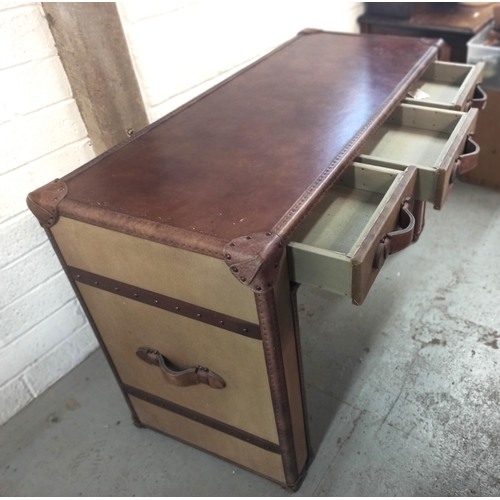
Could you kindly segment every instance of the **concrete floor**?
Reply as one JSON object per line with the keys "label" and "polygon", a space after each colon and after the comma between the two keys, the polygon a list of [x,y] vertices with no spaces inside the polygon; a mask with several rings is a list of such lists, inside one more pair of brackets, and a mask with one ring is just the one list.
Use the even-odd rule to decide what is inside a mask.
{"label": "concrete floor", "polygon": [[[299,296],[304,362],[313,447],[317,455],[298,495],[386,496],[500,495],[500,334],[500,193],[459,183],[443,211],[428,210],[427,226],[418,244],[389,258],[363,307],[354,307],[349,301],[320,290],[302,287]],[[155,433],[132,425],[128,409],[99,350],[0,429],[0,491],[1,495],[42,496],[146,495],[151,496],[275,496],[288,495],[279,486],[213,457]]]}

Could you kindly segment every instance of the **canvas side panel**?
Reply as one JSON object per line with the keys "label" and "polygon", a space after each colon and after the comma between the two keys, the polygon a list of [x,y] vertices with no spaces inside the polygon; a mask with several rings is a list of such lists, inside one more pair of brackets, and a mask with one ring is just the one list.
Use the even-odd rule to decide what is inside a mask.
{"label": "canvas side panel", "polygon": [[258,318],[252,291],[241,285],[231,275],[223,260],[175,248],[67,218],[62,216],[56,225],[51,229],[67,265],[123,282],[253,323],[258,324]]}
{"label": "canvas side panel", "polygon": [[[238,439],[182,417],[146,402],[131,396],[132,403],[141,421],[146,425],[156,429],[220,456],[281,483],[285,483],[282,464],[281,455],[267,451]],[[169,444],[165,444],[166,449]]]}
{"label": "canvas side panel", "polygon": [[[160,309],[90,286],[78,283],[78,287],[106,345],[122,381],[127,384],[218,420],[278,444],[278,439],[262,345],[262,341],[247,337]],[[188,387],[179,387],[168,384],[164,379],[159,368],[148,364],[135,355],[140,346],[157,350],[179,369],[201,366],[207,367],[225,380],[227,386],[223,389],[214,389],[204,384]]]}

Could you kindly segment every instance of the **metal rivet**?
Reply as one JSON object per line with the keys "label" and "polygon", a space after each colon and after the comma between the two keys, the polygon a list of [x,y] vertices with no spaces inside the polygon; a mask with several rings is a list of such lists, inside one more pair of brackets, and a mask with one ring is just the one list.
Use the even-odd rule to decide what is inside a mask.
{"label": "metal rivet", "polygon": [[251,236],[247,236],[246,239],[249,240],[253,238]]}
{"label": "metal rivet", "polygon": [[201,314],[199,313],[198,312],[197,317],[201,318]]}
{"label": "metal rivet", "polygon": [[181,309],[177,306],[174,308],[179,311]]}
{"label": "metal rivet", "polygon": [[81,275],[78,274],[76,277],[79,278],[81,278]]}
{"label": "metal rivet", "polygon": [[238,268],[237,267],[233,267],[232,270],[233,272],[237,273],[238,272]]}
{"label": "metal rivet", "polygon": [[99,282],[95,281],[94,283],[95,285],[99,285]]}
{"label": "metal rivet", "polygon": [[222,325],[224,325],[224,321],[222,321],[218,322]]}
{"label": "metal rivet", "polygon": [[235,243],[230,243],[230,246],[233,247],[235,246]]}
{"label": "metal rivet", "polygon": [[248,329],[247,328],[243,328],[243,332],[246,333],[248,333]]}
{"label": "metal rivet", "polygon": [[136,293],[134,293],[134,297],[138,297],[138,294]]}
{"label": "metal rivet", "polygon": [[113,290],[118,291],[119,291],[119,288],[116,288]]}
{"label": "metal rivet", "polygon": [[245,277],[241,277],[240,279],[243,283],[244,281],[245,283],[246,279]]}
{"label": "metal rivet", "polygon": [[159,301],[157,300],[153,301],[156,303],[154,304],[159,304]]}
{"label": "metal rivet", "polygon": [[260,291],[261,289],[261,287],[260,286],[256,286],[256,290]]}
{"label": "metal rivet", "polygon": [[231,255],[230,254],[226,254],[226,259],[229,260],[231,259]]}

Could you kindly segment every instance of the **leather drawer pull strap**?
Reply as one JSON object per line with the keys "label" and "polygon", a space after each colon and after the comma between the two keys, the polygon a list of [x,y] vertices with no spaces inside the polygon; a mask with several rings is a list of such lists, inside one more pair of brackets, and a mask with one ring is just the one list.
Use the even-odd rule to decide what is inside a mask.
{"label": "leather drawer pull strap", "polygon": [[487,95],[481,86],[478,84],[475,89],[471,102],[470,107],[472,108],[476,108],[480,110],[481,110],[485,109],[487,102]]}
{"label": "leather drawer pull strap", "polygon": [[399,226],[401,229],[390,232],[385,235],[380,242],[375,255],[373,266],[376,269],[380,269],[388,256],[398,252],[408,247],[413,241],[415,225],[415,217],[409,208],[410,206],[411,198],[406,198],[401,207],[399,218]]}
{"label": "leather drawer pull strap", "polygon": [[159,367],[164,378],[167,383],[180,387],[186,387],[196,385],[203,383],[215,389],[223,389],[226,385],[225,381],[218,375],[206,368],[201,366],[180,370],[174,366],[161,354],[156,350],[142,347],[137,349],[136,354],[139,358],[149,364]]}
{"label": "leather drawer pull strap", "polygon": [[479,156],[480,150],[480,146],[474,141],[470,135],[467,138],[464,148],[464,152],[456,159],[454,168],[452,173],[450,177],[450,184],[454,182],[457,176],[457,175],[461,175],[477,167],[478,163]]}

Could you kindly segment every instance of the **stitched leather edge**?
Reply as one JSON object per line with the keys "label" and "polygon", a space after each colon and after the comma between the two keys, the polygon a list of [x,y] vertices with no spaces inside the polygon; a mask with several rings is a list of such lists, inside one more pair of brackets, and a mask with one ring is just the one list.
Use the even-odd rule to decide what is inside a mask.
{"label": "stitched leather edge", "polygon": [[65,216],[79,221],[163,244],[222,259],[225,241],[218,238],[193,232],[116,212],[88,205],[66,199],[60,204],[59,211],[61,216]]}
{"label": "stitched leather edge", "polygon": [[254,294],[261,328],[262,339],[267,370],[280,447],[281,451],[285,478],[287,485],[294,485],[299,477],[293,433],[292,421],[287,389],[284,365],[274,293],[272,290],[264,294]]}
{"label": "stitched leather edge", "polygon": [[307,403],[303,365],[302,348],[300,338],[300,327],[298,311],[298,300],[297,296],[300,285],[299,283],[291,282],[290,292],[292,305],[293,318],[294,332],[296,347],[298,362],[300,383],[302,400],[304,422],[306,438],[308,457],[305,468],[307,468],[307,464],[310,463],[314,455],[310,440],[310,435]]}

